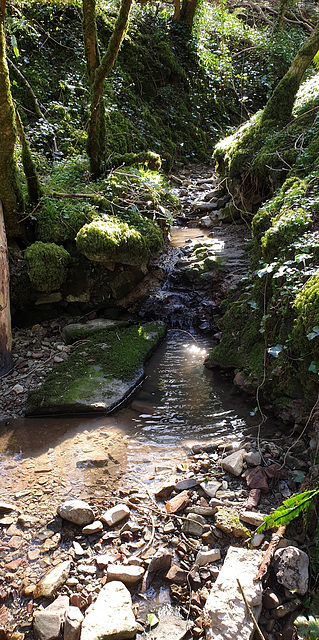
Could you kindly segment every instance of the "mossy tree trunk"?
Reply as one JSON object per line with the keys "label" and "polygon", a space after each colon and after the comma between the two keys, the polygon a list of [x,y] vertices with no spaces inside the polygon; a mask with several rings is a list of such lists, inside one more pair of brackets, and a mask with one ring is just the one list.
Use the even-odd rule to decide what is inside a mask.
{"label": "mossy tree trunk", "polygon": [[1,0],[0,7],[0,174],[1,178],[0,183],[0,201],[2,202],[6,229],[8,234],[12,236],[17,236],[21,233],[18,223],[17,211],[23,209],[23,201],[21,189],[19,182],[17,166],[15,158],[15,147],[17,135],[15,111],[11,95],[9,73],[6,59],[4,22],[5,14],[5,1]]}
{"label": "mossy tree trunk", "polygon": [[0,378],[8,372],[12,366],[11,347],[11,319],[10,312],[9,289],[9,270],[6,235],[4,220],[3,209],[1,202],[0,203],[0,271],[1,275],[0,284]]}
{"label": "mossy tree trunk", "polygon": [[41,194],[41,188],[38,176],[24,129],[18,110],[15,108],[17,128],[22,148],[22,160],[25,176],[26,176],[29,200],[30,203],[35,204],[40,200]]}
{"label": "mossy tree trunk", "polygon": [[288,123],[291,118],[292,111],[296,94],[298,90],[304,74],[319,49],[319,22],[310,36],[301,48],[292,63],[288,71],[275,88],[265,107],[260,124],[261,129],[272,127],[276,124],[282,126]]}
{"label": "mossy tree trunk", "polygon": [[178,5],[178,11],[175,3],[175,10],[173,19],[179,22],[184,23],[188,26],[191,31],[193,24],[194,18],[197,6],[198,0],[183,0],[182,5],[180,11]]}
{"label": "mossy tree trunk", "polygon": [[288,7],[289,1],[290,0],[281,0],[280,5],[278,17],[276,25],[276,29],[279,30],[282,28],[285,15]]}
{"label": "mossy tree trunk", "polygon": [[103,173],[105,157],[106,137],[105,114],[103,95],[104,80],[110,72],[115,62],[128,23],[132,0],[121,0],[120,10],[114,26],[114,29],[109,41],[106,52],[101,61],[98,48],[97,36],[95,0],[83,0],[83,25],[84,43],[87,67],[91,91],[91,100],[90,117],[88,127],[88,132],[87,151],[90,161],[90,165],[91,171],[94,177],[98,177]]}

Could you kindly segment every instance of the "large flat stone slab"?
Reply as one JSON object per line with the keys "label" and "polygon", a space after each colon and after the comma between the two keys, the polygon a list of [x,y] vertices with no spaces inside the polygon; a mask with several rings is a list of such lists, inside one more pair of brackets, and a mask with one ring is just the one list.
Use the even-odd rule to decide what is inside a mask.
{"label": "large flat stone slab", "polygon": [[254,582],[253,579],[256,575],[264,554],[260,551],[243,549],[230,546],[223,566],[209,594],[204,611],[211,621],[210,626],[206,628],[206,640],[251,640],[254,634],[254,625],[248,613],[237,583],[238,577],[248,602],[257,620],[259,618],[262,606],[262,586],[261,581]]}
{"label": "large flat stone slab", "polygon": [[56,365],[53,370],[40,388],[30,393],[28,398],[27,415],[33,415],[95,413],[108,413],[121,404],[126,397],[131,393],[144,377],[144,364],[164,337],[165,333],[165,326],[161,321],[147,323],[141,326],[119,327],[113,330],[105,329],[88,333],[86,340],[74,346],[68,360]]}
{"label": "large flat stone slab", "polygon": [[121,582],[115,581],[105,585],[101,590],[96,601],[88,608],[82,625],[81,636],[81,640],[124,640],[135,636],[137,629],[135,617],[133,613],[132,606],[131,596],[127,588]]}

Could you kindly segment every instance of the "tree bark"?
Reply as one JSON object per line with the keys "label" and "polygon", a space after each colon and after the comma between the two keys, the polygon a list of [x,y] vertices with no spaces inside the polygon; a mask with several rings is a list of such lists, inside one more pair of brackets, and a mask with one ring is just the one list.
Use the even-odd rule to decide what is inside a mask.
{"label": "tree bark", "polygon": [[275,88],[267,103],[262,116],[260,124],[260,128],[267,127],[269,122],[276,123],[281,126],[287,124],[291,118],[295,97],[304,74],[319,49],[319,22],[310,36],[301,48],[292,63],[288,71]]}
{"label": "tree bark", "polygon": [[198,0],[183,0],[183,1],[178,20],[179,22],[183,22],[187,24],[191,31],[193,24],[194,18]]}
{"label": "tree bark", "polygon": [[281,0],[280,8],[277,22],[276,27],[277,30],[280,30],[282,28],[284,19],[288,6],[288,4],[289,0]]}
{"label": "tree bark", "polygon": [[11,345],[11,320],[10,311],[9,288],[9,270],[6,235],[2,204],[0,201],[0,271],[1,275],[0,284],[0,377],[1,377],[8,373],[12,366]]}
{"label": "tree bark", "polygon": [[39,180],[30,149],[19,113],[15,106],[16,120],[17,128],[22,148],[22,160],[25,176],[26,176],[29,200],[30,203],[35,204],[39,202],[41,195],[41,188]]}
{"label": "tree bark", "polygon": [[11,94],[10,85],[9,72],[6,60],[3,4],[2,0],[0,7],[0,173],[1,177],[0,188],[0,201],[2,201],[5,223],[8,235],[15,236],[20,235],[17,213],[18,209],[23,209],[23,200],[21,188],[19,183],[18,172],[15,156],[15,146],[17,135],[15,112]]}
{"label": "tree bark", "polygon": [[91,106],[88,130],[87,150],[90,160],[90,165],[91,171],[94,177],[99,177],[103,172],[105,156],[106,133],[104,101],[103,100],[103,90],[104,80],[110,72],[115,62],[128,23],[132,0],[121,0],[120,10],[105,54],[100,62],[97,40],[97,31],[95,13],[95,0],[83,0],[83,26],[85,50],[89,80],[91,87]]}

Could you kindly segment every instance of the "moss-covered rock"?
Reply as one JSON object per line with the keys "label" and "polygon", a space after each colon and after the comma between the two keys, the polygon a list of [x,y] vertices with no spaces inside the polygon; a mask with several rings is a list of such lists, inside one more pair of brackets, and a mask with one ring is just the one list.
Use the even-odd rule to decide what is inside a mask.
{"label": "moss-covered rock", "polygon": [[100,262],[105,264],[116,262],[131,265],[137,265],[146,263],[149,255],[146,239],[134,228],[116,218],[109,218],[102,220],[98,220],[83,226],[77,235],[76,240],[77,250],[93,262]]}
{"label": "moss-covered rock", "polygon": [[67,271],[70,255],[63,247],[53,243],[45,243],[38,241],[28,247],[25,252],[24,256],[27,267],[28,275],[33,286],[37,291],[50,292],[59,289],[65,280],[67,275]]}
{"label": "moss-covered rock", "polygon": [[215,526],[221,530],[228,535],[234,537],[248,539],[251,535],[248,529],[240,522],[239,515],[236,509],[224,507],[217,507],[215,515]]}
{"label": "moss-covered rock", "polygon": [[81,344],[74,347],[67,361],[55,366],[42,386],[29,394],[28,403],[28,414],[32,415],[68,413],[106,413],[118,406],[143,378],[143,364],[150,356],[165,334],[165,325],[161,322],[151,322],[140,326],[124,327],[119,327],[115,330],[102,330],[92,333],[87,332],[85,345]]}

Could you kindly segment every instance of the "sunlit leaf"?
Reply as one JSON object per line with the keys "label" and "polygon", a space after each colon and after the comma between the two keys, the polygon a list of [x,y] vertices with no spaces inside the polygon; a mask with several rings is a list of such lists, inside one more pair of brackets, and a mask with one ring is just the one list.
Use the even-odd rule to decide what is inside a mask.
{"label": "sunlit leaf", "polygon": [[148,615],[148,622],[151,629],[156,626],[159,622],[159,620],[155,614],[151,613],[149,614]]}

